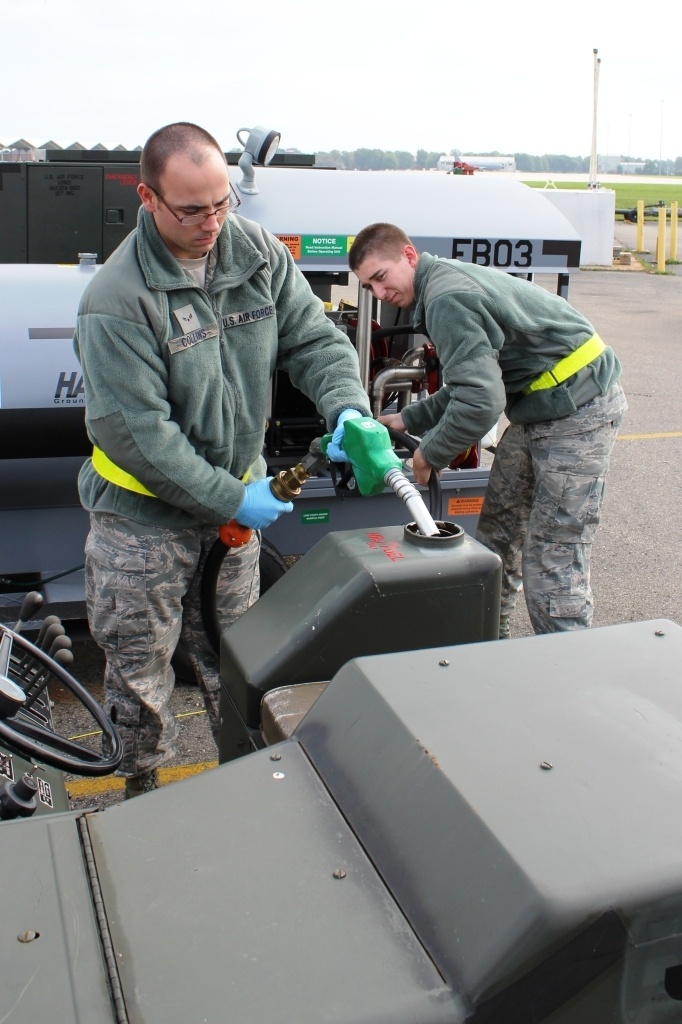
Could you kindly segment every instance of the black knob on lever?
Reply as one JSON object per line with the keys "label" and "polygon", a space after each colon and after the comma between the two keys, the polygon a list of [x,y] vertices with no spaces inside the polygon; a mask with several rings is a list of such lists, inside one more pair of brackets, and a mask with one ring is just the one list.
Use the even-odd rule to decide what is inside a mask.
{"label": "black knob on lever", "polygon": [[26,594],[22,603],[18,619],[14,627],[14,632],[20,632],[25,623],[31,620],[42,606],[44,602],[43,596],[38,591],[33,591]]}
{"label": "black knob on lever", "polygon": [[37,638],[35,641],[35,645],[42,648],[45,634],[49,627],[53,625],[61,625],[61,621],[58,616],[54,615],[46,616],[43,621]]}
{"label": "black knob on lever", "polygon": [[60,636],[64,636],[66,631],[59,620],[50,624],[43,635],[39,646],[40,646],[43,651],[49,651],[56,638]]}
{"label": "black knob on lever", "polygon": [[28,773],[24,773],[20,779],[15,782],[7,781],[0,789],[0,819],[7,820],[19,817],[29,817],[36,811],[37,807],[36,795],[38,790],[38,784],[35,778]]}

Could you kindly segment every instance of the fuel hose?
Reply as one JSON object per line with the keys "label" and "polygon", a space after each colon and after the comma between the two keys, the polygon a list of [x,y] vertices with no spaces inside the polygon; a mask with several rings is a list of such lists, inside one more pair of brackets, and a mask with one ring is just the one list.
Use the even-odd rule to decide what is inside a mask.
{"label": "fuel hose", "polygon": [[[442,499],[442,492],[439,474],[436,470],[432,470],[429,479],[428,487],[429,497],[429,510],[434,519],[438,521],[441,517]],[[402,431],[387,427],[388,432],[391,440],[402,446],[412,453],[416,451],[420,443],[420,439],[412,436]]]}

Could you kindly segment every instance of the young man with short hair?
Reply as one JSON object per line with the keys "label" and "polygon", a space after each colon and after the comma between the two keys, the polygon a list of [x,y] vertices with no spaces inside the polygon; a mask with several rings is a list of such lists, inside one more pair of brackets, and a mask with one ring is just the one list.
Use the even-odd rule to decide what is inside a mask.
{"label": "young man with short hair", "polygon": [[416,482],[426,485],[431,472],[443,470],[459,452],[478,442],[505,411],[510,423],[498,445],[476,534],[479,540],[502,557],[503,569],[500,637],[509,636],[509,618],[522,584],[532,625],[537,634],[591,626],[593,609],[590,575],[591,546],[600,517],[610,454],[627,404],[618,380],[622,368],[613,350],[601,340],[588,320],[565,300],[529,282],[497,270],[418,252],[408,236],[396,225],[379,223],[364,228],[355,238],[348,260],[360,283],[380,301],[414,311],[413,320],[434,345],[442,367],[443,388],[426,399],[407,406],[402,412],[379,417],[384,424],[422,437],[413,459]]}

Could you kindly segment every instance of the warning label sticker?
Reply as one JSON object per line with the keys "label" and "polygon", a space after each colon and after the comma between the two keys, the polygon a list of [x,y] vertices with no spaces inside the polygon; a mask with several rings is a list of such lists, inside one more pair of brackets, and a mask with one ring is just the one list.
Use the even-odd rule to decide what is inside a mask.
{"label": "warning label sticker", "polygon": [[301,256],[301,236],[297,235],[277,235],[278,239],[288,248],[294,260],[299,260]]}
{"label": "warning label sticker", "polygon": [[448,498],[447,509],[448,518],[469,515],[480,515],[483,504],[483,496],[472,496],[470,497]]}

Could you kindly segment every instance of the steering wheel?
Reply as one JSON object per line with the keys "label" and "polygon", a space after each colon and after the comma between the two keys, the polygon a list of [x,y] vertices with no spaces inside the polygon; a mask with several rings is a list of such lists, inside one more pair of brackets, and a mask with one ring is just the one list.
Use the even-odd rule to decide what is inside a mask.
{"label": "steering wheel", "polygon": [[[122,760],[122,744],[113,724],[104,711],[84,687],[56,660],[61,652],[54,658],[11,629],[0,625],[0,741],[24,758],[38,761],[69,773],[94,777],[104,776],[114,771]],[[66,687],[91,715],[101,729],[109,752],[105,755],[58,734],[43,726],[31,715],[30,706],[51,681]],[[28,684],[23,687],[13,680],[20,679]]]}

